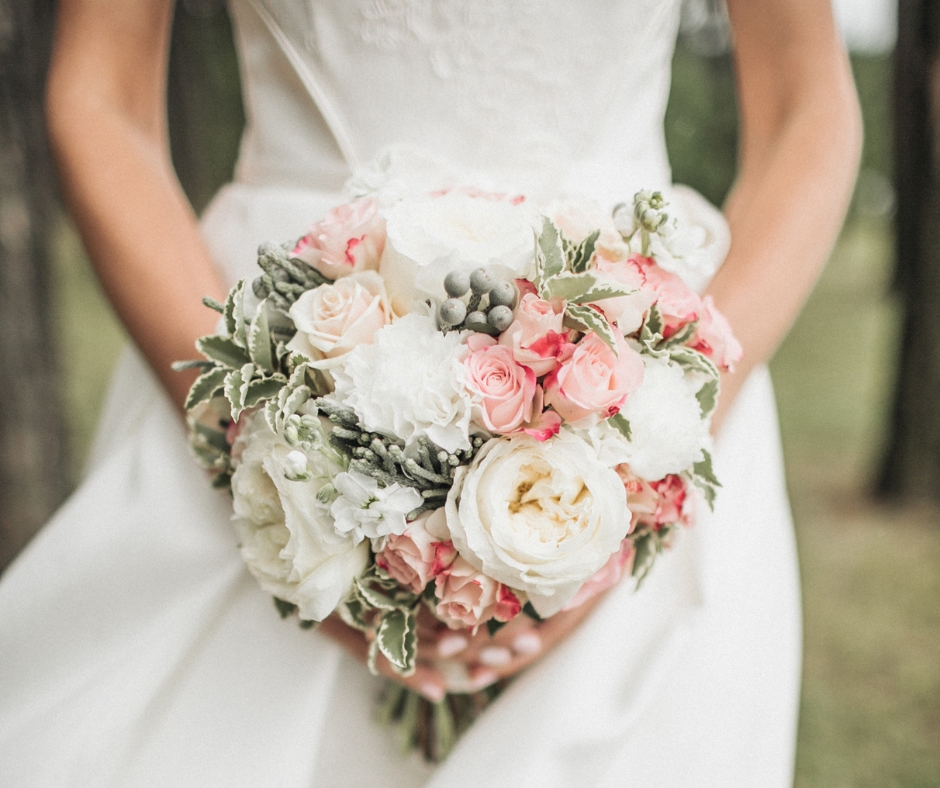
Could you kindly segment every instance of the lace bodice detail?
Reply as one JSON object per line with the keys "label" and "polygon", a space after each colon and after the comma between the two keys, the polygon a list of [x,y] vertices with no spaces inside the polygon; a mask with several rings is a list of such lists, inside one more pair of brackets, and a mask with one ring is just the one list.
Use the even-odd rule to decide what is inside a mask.
{"label": "lace bodice detail", "polygon": [[527,188],[547,188],[621,199],[640,186],[655,187],[669,182],[662,127],[669,82],[669,65],[678,17],[678,0],[588,0],[576,3],[559,0],[234,0],[233,9],[241,45],[248,120],[237,177],[249,182],[337,187],[354,169],[388,147],[415,146],[435,158]]}

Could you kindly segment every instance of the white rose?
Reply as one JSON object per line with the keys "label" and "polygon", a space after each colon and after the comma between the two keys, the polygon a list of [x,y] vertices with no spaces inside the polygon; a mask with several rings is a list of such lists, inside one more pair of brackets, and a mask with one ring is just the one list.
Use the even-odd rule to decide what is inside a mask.
{"label": "white rose", "polygon": [[296,464],[295,451],[280,437],[271,432],[260,411],[243,418],[246,422],[237,440],[241,459],[231,479],[235,513],[233,522],[240,539],[241,554],[249,569],[266,591],[298,606],[301,618],[308,620],[324,620],[349,593],[353,580],[365,570],[369,557],[368,545],[336,531],[328,506],[317,499],[317,492],[342,470],[342,466],[324,445],[305,452],[310,480],[292,482],[286,475]]}
{"label": "white rose", "polygon": [[702,418],[701,407],[695,395],[702,382],[685,374],[683,368],[667,359],[644,355],[645,372],[641,386],[629,395],[619,413],[630,422],[631,439],[627,445],[627,460],[633,473],[649,481],[659,480],[669,474],[682,472],[703,458],[702,450],[710,445],[709,422]]}
{"label": "white rose", "polygon": [[313,366],[323,368],[335,366],[337,359],[358,345],[371,343],[374,335],[380,328],[390,322],[390,311],[382,278],[374,272],[367,271],[355,273],[303,293],[291,307],[289,313],[298,331],[288,344],[289,349],[303,354],[314,361]]}
{"label": "white rose", "polygon": [[429,316],[410,314],[377,332],[372,345],[361,345],[345,356],[341,365],[332,370],[335,383],[334,398],[353,409],[365,429],[403,440],[410,446],[422,435],[449,452],[470,448],[469,429],[472,404],[463,384],[463,359],[467,352],[457,332],[442,334]]}
{"label": "white rose", "polygon": [[486,267],[502,280],[525,276],[534,260],[534,244],[535,212],[526,205],[489,197],[473,197],[461,192],[450,192],[443,195],[424,199],[403,201],[387,211],[387,239],[379,270],[386,282],[393,309],[398,315],[411,311],[415,302],[429,297],[444,300],[447,296],[443,288],[444,277],[453,270],[471,271],[479,267]]}
{"label": "white rose", "polygon": [[489,441],[466,470],[461,469],[446,502],[447,524],[460,555],[481,572],[517,590],[525,591],[539,615],[550,616],[565,607],[586,580],[607,562],[629,530],[631,518],[622,481],[615,471],[599,462],[589,445],[570,432],[564,432],[543,443],[527,436]]}

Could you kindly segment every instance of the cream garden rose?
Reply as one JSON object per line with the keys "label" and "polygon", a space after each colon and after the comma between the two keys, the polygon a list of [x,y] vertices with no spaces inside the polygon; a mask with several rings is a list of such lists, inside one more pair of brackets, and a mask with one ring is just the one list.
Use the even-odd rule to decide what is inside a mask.
{"label": "cream garden rose", "polygon": [[310,478],[306,481],[291,481],[285,474],[295,452],[283,438],[271,432],[261,411],[243,417],[244,424],[237,441],[240,459],[232,479],[234,514],[233,521],[240,540],[241,556],[263,589],[279,598],[297,605],[302,619],[319,621],[327,617],[349,593],[354,579],[364,571],[369,559],[368,542],[360,542],[336,530],[328,505],[317,499],[321,487],[342,470],[342,465],[329,452],[312,449],[306,452]]}
{"label": "cream garden rose", "polygon": [[623,482],[614,470],[600,463],[589,445],[567,430],[544,443],[525,435],[487,442],[469,467],[458,472],[458,478],[447,499],[446,514],[451,537],[461,556],[479,571],[512,588],[526,593],[539,615],[550,616],[567,606],[584,582],[605,565],[631,527]]}

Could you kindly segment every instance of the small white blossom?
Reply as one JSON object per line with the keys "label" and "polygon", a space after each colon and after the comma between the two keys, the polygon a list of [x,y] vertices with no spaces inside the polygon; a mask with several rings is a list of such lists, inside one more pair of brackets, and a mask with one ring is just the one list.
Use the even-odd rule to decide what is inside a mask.
{"label": "small white blossom", "polygon": [[332,503],[331,510],[337,532],[350,535],[358,542],[365,538],[379,539],[392,534],[402,535],[407,527],[405,516],[423,504],[423,498],[414,488],[402,486],[396,483],[382,488],[375,479],[355,471],[337,474],[333,483],[340,496]]}

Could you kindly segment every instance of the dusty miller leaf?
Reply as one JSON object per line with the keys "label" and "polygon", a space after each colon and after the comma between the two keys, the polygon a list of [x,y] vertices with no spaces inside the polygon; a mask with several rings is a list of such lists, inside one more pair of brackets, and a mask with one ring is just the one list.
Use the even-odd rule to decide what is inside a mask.
{"label": "dusty miller leaf", "polygon": [[252,361],[260,368],[269,373],[274,371],[270,334],[266,307],[266,302],[261,303],[254,318],[251,322],[247,335],[247,346]]}
{"label": "dusty miller leaf", "polygon": [[239,369],[250,360],[246,351],[229,338],[216,335],[208,335],[197,340],[196,345],[197,349],[207,357],[230,369]]}
{"label": "dusty miller leaf", "polygon": [[228,370],[222,367],[215,367],[201,375],[196,379],[190,389],[184,406],[186,410],[190,410],[200,403],[211,399],[216,392],[222,388]]}

